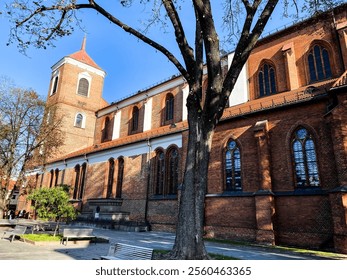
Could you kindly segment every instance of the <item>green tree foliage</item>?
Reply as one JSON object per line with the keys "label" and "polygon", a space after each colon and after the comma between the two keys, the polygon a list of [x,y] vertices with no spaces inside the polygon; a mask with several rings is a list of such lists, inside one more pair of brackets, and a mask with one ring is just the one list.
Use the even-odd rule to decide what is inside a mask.
{"label": "green tree foliage", "polygon": [[62,219],[75,219],[77,214],[75,209],[69,201],[69,195],[67,191],[65,186],[58,186],[53,188],[44,188],[36,189],[28,195],[27,200],[32,200],[32,206],[35,210],[36,214],[40,219],[52,221],[56,221],[57,223],[56,232]]}

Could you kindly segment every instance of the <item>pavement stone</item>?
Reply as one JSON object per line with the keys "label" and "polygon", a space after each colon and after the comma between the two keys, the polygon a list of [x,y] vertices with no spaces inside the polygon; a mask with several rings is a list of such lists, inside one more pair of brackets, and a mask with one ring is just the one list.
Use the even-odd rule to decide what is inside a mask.
{"label": "pavement stone", "polygon": [[[148,231],[150,232],[130,232],[110,230],[108,229],[94,228],[95,235],[109,240],[109,243],[101,243],[77,242],[69,241],[67,245],[57,243],[44,245],[35,245],[16,240],[12,242],[7,238],[0,239],[0,260],[90,260],[97,259],[106,254],[111,243],[123,243],[156,249],[170,250],[174,243],[175,237],[174,233]],[[232,257],[243,260],[311,260],[328,259],[308,254],[296,253],[289,252],[270,247],[223,244],[214,242],[206,242],[206,247],[208,252]],[[347,260],[347,255],[340,254],[336,259],[340,259]],[[5,228],[0,227],[0,236],[2,237]]]}

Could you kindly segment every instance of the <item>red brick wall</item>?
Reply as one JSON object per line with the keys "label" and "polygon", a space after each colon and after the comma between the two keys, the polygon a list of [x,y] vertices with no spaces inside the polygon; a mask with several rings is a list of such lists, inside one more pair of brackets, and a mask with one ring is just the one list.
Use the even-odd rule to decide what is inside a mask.
{"label": "red brick wall", "polygon": [[255,217],[255,206],[253,197],[209,197],[206,199],[205,218],[205,232],[208,237],[232,239],[235,240],[243,240],[254,241],[255,239],[256,222]]}
{"label": "red brick wall", "polygon": [[302,247],[321,248],[333,247],[333,239],[332,220],[329,200],[327,196],[284,196],[282,197],[276,197],[275,204],[276,202],[276,220],[275,224],[276,240],[276,244],[284,244]]}

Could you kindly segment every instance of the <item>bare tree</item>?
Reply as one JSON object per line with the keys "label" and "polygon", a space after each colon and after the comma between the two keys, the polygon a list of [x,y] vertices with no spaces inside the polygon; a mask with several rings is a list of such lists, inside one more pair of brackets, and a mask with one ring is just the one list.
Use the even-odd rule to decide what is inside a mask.
{"label": "bare tree", "polygon": [[6,84],[3,78],[0,90],[0,174],[1,178],[0,201],[0,217],[2,217],[4,209],[6,208],[11,194],[10,185],[11,180],[16,181],[17,186],[23,184],[24,173],[27,167],[35,165],[42,165],[49,155],[54,154],[62,143],[63,139],[60,130],[60,120],[53,122],[50,117],[54,112],[53,108],[48,108],[43,100],[32,90],[27,90]]}
{"label": "bare tree", "polygon": [[[131,0],[121,0],[116,3],[98,4],[98,1],[57,0],[53,1],[24,1],[16,0],[10,5],[8,11],[14,20],[15,26],[12,30],[12,41],[16,41],[23,50],[32,45],[39,48],[45,48],[53,43],[57,38],[71,34],[75,24],[79,25],[78,10],[93,10],[106,19],[155,49],[166,57],[173,63],[187,82],[190,90],[186,103],[188,111],[189,136],[186,162],[183,180],[175,244],[171,254],[171,258],[182,259],[204,259],[208,258],[203,239],[204,203],[207,186],[208,167],[213,135],[231,92],[241,71],[277,4],[280,0],[225,0],[224,19],[228,31],[227,38],[237,38],[235,42],[235,52],[231,66],[225,75],[223,72],[221,55],[220,38],[216,28],[214,17],[224,15],[214,15],[210,0],[192,0],[190,6],[182,0],[138,1],[146,5],[152,5],[152,17],[148,24],[164,21],[168,22],[180,52],[180,57],[175,56],[169,49],[159,42],[159,38],[151,39],[145,31],[140,31],[124,22],[118,17],[122,14],[121,6],[129,6],[136,3]],[[342,1],[336,0],[309,0],[305,1],[287,0],[282,0],[285,10],[293,4],[297,12],[302,9],[309,11],[317,11]],[[192,8],[192,13],[196,17],[191,19],[191,24],[195,25],[195,34],[190,45],[180,14],[182,9]],[[206,92],[202,91],[203,67],[207,67],[207,79],[208,83]]]}

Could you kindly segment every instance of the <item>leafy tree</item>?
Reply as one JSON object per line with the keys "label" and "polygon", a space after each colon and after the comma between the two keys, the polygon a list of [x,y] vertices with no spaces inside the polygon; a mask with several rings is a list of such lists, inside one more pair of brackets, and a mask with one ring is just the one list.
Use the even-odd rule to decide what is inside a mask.
{"label": "leafy tree", "polygon": [[55,235],[59,227],[59,224],[63,218],[68,219],[76,219],[76,211],[72,204],[69,202],[69,198],[68,189],[64,186],[57,186],[53,188],[42,188],[33,190],[27,197],[27,200],[32,200],[32,206],[35,210],[36,214],[40,219],[52,221],[56,221],[57,223],[56,228],[54,234]]}
{"label": "leafy tree", "polygon": [[[12,1],[7,10],[16,25],[12,30],[11,42],[16,41],[23,52],[32,45],[41,49],[53,44],[54,40],[72,33],[75,26],[79,26],[78,11],[83,10],[93,10],[106,19],[155,49],[173,63],[187,82],[190,90],[186,103],[188,111],[189,136],[187,154],[180,203],[180,207],[175,244],[170,257],[178,259],[206,259],[207,255],[203,240],[204,203],[207,186],[208,167],[213,135],[238,77],[242,69],[276,6],[280,1],[283,5],[285,13],[290,11],[293,5],[295,14],[302,10],[307,13],[315,12],[343,2],[339,0],[308,0],[304,1],[292,0],[225,0],[222,14],[213,14],[218,10],[214,2],[207,0],[194,0],[187,2],[176,0],[167,0],[155,1],[144,0],[138,2],[150,7],[152,13],[147,25],[142,31],[121,20],[122,12],[121,8],[135,5],[135,1],[130,0],[110,1],[103,1],[101,5],[96,1],[57,0],[53,1],[42,0],[30,1]],[[223,73],[221,50],[221,38],[216,29],[215,18],[222,18],[224,22],[225,38],[235,38],[235,51],[232,63],[227,73]],[[180,56],[174,54],[168,47],[160,43],[160,36],[154,39],[150,38],[147,32],[149,26],[153,26],[157,23],[162,23],[166,30],[171,32],[176,41]],[[181,14],[191,9],[190,25],[195,27],[193,38],[188,38]],[[203,68],[207,67],[207,90],[203,92]]]}
{"label": "leafy tree", "polygon": [[1,186],[0,191],[0,217],[3,217],[3,212],[8,204],[8,200],[11,195],[9,187],[11,180],[15,180],[17,186],[25,186],[25,181],[24,174],[27,167],[44,163],[48,155],[52,155],[59,147],[63,141],[62,135],[60,131],[60,121],[50,121],[47,114],[54,115],[54,108],[48,108],[43,100],[39,97],[35,91],[28,89],[17,88],[6,78],[0,76],[0,177]]}

